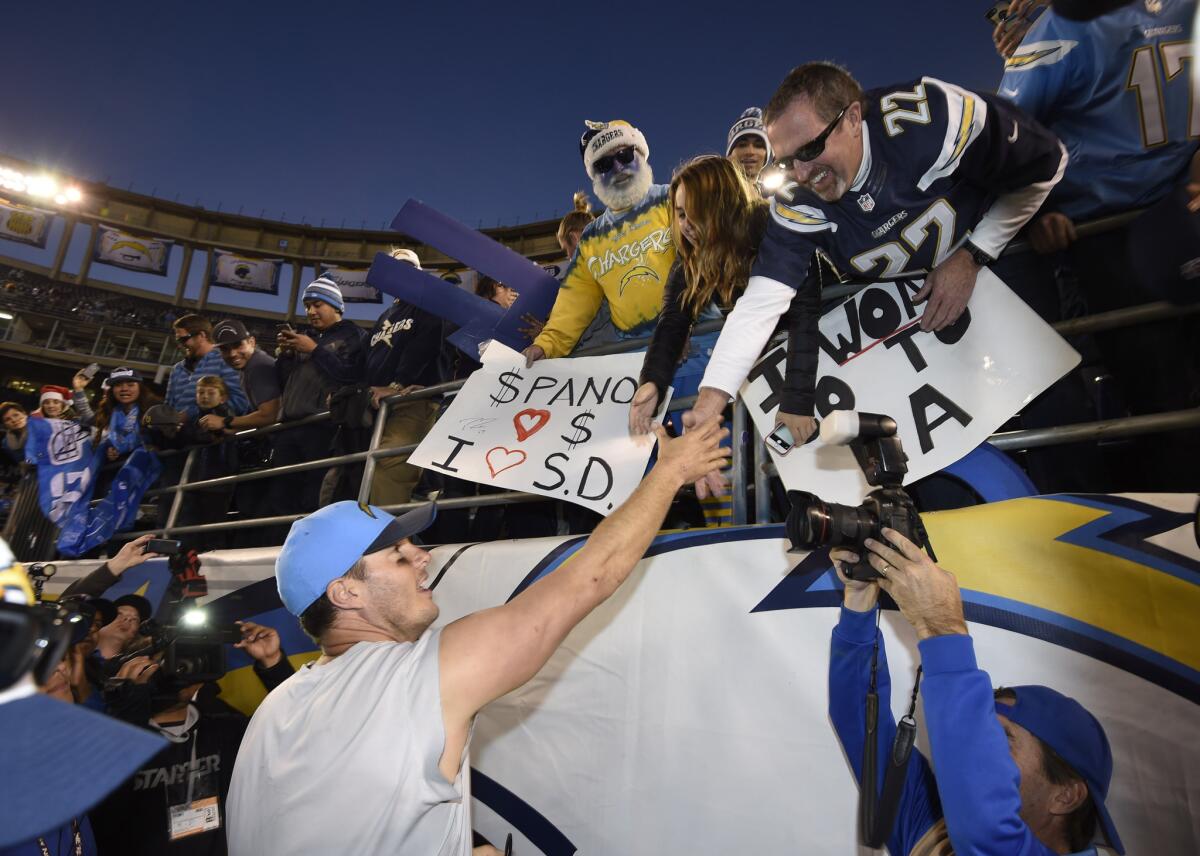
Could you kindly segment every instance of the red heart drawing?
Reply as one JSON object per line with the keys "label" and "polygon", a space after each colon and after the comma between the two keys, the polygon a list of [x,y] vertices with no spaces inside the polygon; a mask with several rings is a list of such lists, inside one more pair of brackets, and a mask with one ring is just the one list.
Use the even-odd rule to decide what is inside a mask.
{"label": "red heart drawing", "polygon": [[513,422],[516,432],[517,441],[523,441],[534,434],[547,424],[551,415],[548,410],[530,408],[518,412],[513,418]]}
{"label": "red heart drawing", "polygon": [[[485,460],[493,478],[494,478],[501,472],[524,463],[527,457],[526,453],[522,450],[510,450],[501,446],[497,446],[488,451],[485,457]],[[504,464],[498,468],[493,462],[493,456],[497,453],[504,453],[501,455],[496,455]],[[511,462],[513,456],[519,456],[519,459]]]}

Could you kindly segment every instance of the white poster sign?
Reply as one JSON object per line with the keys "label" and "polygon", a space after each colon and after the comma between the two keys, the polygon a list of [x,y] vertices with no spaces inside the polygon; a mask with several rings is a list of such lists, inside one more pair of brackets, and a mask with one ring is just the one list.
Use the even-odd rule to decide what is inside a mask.
{"label": "white poster sign", "polygon": [[354,269],[338,267],[322,267],[321,275],[334,280],[341,290],[344,300],[348,303],[382,303],[382,298],[379,291],[367,283],[368,269]]}
{"label": "white poster sign", "polygon": [[92,260],[135,271],[165,276],[167,272],[167,265],[173,242],[167,240],[137,236],[109,227],[101,227]]}
{"label": "white poster sign", "polygon": [[246,291],[270,294],[277,294],[280,265],[280,260],[241,256],[227,251],[217,250],[214,261],[211,284]]}
{"label": "white poster sign", "polygon": [[53,212],[13,204],[0,201],[0,236],[39,247],[45,247],[50,224],[55,216]]}
{"label": "white poster sign", "polygon": [[632,493],[644,473],[653,444],[653,436],[630,437],[628,426],[628,407],[636,391],[643,358],[642,353],[540,361],[527,369],[522,355],[493,340],[483,354],[482,368],[473,373],[452,403],[410,458],[410,463],[462,479],[567,500],[606,516]]}
{"label": "white poster sign", "polygon": [[[996,276],[983,269],[965,313],[956,324],[937,333],[920,331],[919,322],[927,304],[911,303],[923,280],[878,283],[863,289],[823,316],[818,329],[820,350],[815,409],[819,419],[836,410],[852,410],[893,416],[908,459],[908,484],[953,464],[981,443],[1014,414],[1078,363],[1079,355]],[[828,501],[857,504],[870,489],[848,446],[826,445],[815,439],[783,456],[770,452],[786,488],[811,492]],[[761,436],[773,431],[784,377],[785,347],[768,351],[751,372],[740,393]]]}

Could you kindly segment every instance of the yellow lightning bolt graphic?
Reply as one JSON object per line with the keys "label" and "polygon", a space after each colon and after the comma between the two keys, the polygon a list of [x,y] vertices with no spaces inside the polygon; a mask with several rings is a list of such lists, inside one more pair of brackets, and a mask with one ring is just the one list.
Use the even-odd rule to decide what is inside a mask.
{"label": "yellow lightning bolt graphic", "polygon": [[1195,669],[1200,669],[1200,636],[1195,617],[1200,614],[1200,586],[1150,567],[1109,553],[1056,540],[1060,536],[1108,515],[1109,511],[1051,498],[1028,498],[986,505],[987,522],[982,526],[978,507],[942,512],[925,516],[927,528],[941,565],[956,573],[961,587],[1035,606],[1071,618],[1124,638]]}

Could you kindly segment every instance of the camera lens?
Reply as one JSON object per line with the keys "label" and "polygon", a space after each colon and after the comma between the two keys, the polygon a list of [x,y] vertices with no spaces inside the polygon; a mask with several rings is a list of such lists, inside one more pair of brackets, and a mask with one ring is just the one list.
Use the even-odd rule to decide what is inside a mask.
{"label": "camera lens", "polygon": [[870,507],[863,506],[851,507],[834,503],[827,503],[810,493],[792,491],[788,493],[791,506],[786,528],[794,549],[800,547],[811,549],[824,546],[858,545],[877,528],[878,520]]}

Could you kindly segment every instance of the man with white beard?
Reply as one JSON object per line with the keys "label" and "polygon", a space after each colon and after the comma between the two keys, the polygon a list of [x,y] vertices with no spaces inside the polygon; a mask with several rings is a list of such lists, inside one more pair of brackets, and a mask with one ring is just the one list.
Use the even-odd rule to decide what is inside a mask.
{"label": "man with white beard", "polygon": [[544,329],[524,352],[529,364],[540,359],[568,356],[595,316],[604,298],[608,298],[613,326],[622,339],[649,335],[657,322],[668,272],[675,260],[676,250],[671,240],[668,184],[655,185],[648,159],[648,146],[642,132],[623,119],[600,123],[587,121],[588,130],[581,137],[580,150],[588,176],[592,179],[594,192],[607,209],[585,228],[565,274],[554,306]]}

